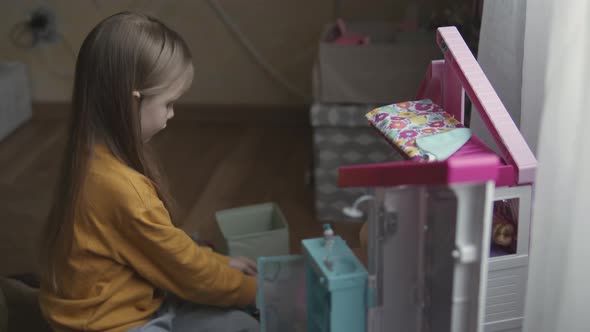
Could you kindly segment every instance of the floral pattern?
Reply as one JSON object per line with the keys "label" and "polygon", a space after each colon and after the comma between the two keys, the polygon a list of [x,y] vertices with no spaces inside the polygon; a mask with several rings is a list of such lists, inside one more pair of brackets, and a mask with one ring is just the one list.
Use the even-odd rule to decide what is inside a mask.
{"label": "floral pattern", "polygon": [[369,122],[387,138],[392,143],[404,152],[410,159],[417,160],[423,160],[425,156],[416,145],[415,141],[419,138],[446,132],[455,128],[460,128],[464,126],[451,115],[447,113],[438,105],[427,99],[416,101],[409,101],[381,107],[372,111],[365,115]]}
{"label": "floral pattern", "polygon": [[390,129],[402,129],[406,127],[407,126],[406,122],[402,121],[392,121],[389,126]]}
{"label": "floral pattern", "polygon": [[416,147],[409,147],[405,149],[405,153],[407,153],[409,157],[414,157],[418,155],[420,155],[420,150]]}
{"label": "floral pattern", "polygon": [[419,125],[425,124],[428,121],[427,116],[416,116],[411,118],[411,122],[414,124]]}
{"label": "floral pattern", "polygon": [[401,109],[406,109],[411,106],[411,102],[401,102],[403,103],[399,103],[395,104],[395,106]]}
{"label": "floral pattern", "polygon": [[400,138],[412,138],[417,136],[418,134],[419,133],[415,130],[403,130],[399,135]]}
{"label": "floral pattern", "polygon": [[413,117],[415,114],[415,112],[409,111],[401,111],[403,112],[399,112],[398,115],[399,117],[406,118]]}
{"label": "floral pattern", "polygon": [[425,129],[421,129],[420,132],[424,134],[433,134],[437,132],[438,131],[434,128],[423,128]]}

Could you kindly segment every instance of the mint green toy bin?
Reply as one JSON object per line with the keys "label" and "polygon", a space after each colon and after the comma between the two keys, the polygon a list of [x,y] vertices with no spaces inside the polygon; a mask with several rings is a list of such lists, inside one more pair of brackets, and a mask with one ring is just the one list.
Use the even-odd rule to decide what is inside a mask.
{"label": "mint green toy bin", "polygon": [[268,256],[289,255],[289,240],[288,225],[284,216],[277,204],[273,203],[265,203],[263,204],[255,205],[219,211],[216,214],[216,220],[222,235],[222,242],[219,250],[223,253],[230,256],[244,256],[254,260],[261,256]]}

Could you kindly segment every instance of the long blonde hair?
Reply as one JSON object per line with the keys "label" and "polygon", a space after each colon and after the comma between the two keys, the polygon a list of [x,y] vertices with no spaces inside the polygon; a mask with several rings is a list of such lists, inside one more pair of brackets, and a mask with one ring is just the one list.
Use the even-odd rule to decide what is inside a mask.
{"label": "long blonde hair", "polygon": [[80,207],[89,159],[97,140],[103,142],[117,158],[136,171],[146,176],[154,185],[160,198],[170,213],[174,215],[173,201],[163,183],[142,139],[138,100],[132,96],[132,91],[139,91],[144,97],[160,93],[181,78],[192,81],[192,57],[186,44],[177,33],[155,18],[138,13],[124,12],[109,17],[100,22],[83,41],[77,58],[72,101],[71,121],[61,171],[58,179],[56,194],[42,235],[41,258],[42,281],[58,292],[60,280],[56,280],[55,267],[65,260],[71,248],[74,211]]}

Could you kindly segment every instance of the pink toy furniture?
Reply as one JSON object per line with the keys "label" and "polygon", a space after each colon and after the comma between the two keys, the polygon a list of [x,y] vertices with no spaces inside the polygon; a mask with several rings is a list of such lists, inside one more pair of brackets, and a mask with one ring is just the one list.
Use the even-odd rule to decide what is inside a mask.
{"label": "pink toy furniture", "polygon": [[[521,331],[527,276],[531,211],[531,196],[537,161],[477,62],[455,27],[444,27],[437,30],[437,42],[445,59],[431,61],[415,100],[428,98],[463,123],[466,94],[480,115],[494,139],[500,153],[496,153],[478,138],[474,136],[450,158],[444,161],[424,162],[406,161],[343,167],[339,169],[339,185],[346,187],[372,187],[375,198],[369,210],[369,286],[377,296],[369,314],[369,331],[402,331]],[[513,252],[499,251],[491,247],[493,205],[502,203],[516,207],[513,220],[517,229],[516,245]]]}

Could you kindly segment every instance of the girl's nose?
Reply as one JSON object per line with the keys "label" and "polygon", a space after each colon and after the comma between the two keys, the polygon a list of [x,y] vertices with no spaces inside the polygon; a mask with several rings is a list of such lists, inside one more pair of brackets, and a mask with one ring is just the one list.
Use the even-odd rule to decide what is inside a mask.
{"label": "girl's nose", "polygon": [[171,109],[168,113],[167,119],[170,119],[174,117],[174,110]]}

